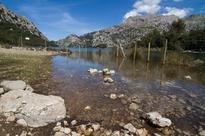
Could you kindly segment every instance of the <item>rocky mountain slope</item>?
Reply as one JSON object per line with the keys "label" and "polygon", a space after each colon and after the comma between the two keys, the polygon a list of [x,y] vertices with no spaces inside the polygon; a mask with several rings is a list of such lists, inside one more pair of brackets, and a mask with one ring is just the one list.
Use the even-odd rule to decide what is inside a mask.
{"label": "rocky mountain slope", "polygon": [[[145,15],[147,16],[141,16],[131,17],[129,18],[119,25],[106,29],[90,33],[80,36],[73,35],[69,36],[64,39],[57,41],[57,44],[62,45],[72,46],[91,47],[110,47],[121,44],[123,46],[127,46],[138,41],[149,33],[156,29],[162,32],[162,31],[166,31],[170,28],[169,27],[173,22],[178,20],[179,18],[175,16],[150,15]],[[203,28],[205,23],[203,22],[205,18],[205,16],[203,15],[194,15],[196,16],[191,16],[185,19],[186,27],[187,31],[188,30],[199,28]]]}
{"label": "rocky mountain slope", "polygon": [[[6,8],[3,4],[0,3],[0,22],[1,26],[0,29],[1,33],[0,34],[0,42],[7,43],[14,43],[18,41],[18,37],[21,35],[25,36],[22,38],[29,37],[35,39],[39,41],[40,40],[47,40],[47,39],[38,29],[32,22],[25,17],[20,16],[16,14],[10,10]],[[9,40],[12,39],[12,41]]]}

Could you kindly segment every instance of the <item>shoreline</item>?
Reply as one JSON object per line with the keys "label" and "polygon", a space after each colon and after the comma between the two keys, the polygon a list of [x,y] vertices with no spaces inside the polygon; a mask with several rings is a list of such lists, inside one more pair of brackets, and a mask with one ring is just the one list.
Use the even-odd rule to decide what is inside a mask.
{"label": "shoreline", "polygon": [[7,54],[22,55],[37,56],[50,56],[57,55],[60,53],[55,51],[51,51],[41,50],[42,51],[29,50],[25,48],[13,48],[9,49],[3,48],[0,47],[0,53],[3,54]]}

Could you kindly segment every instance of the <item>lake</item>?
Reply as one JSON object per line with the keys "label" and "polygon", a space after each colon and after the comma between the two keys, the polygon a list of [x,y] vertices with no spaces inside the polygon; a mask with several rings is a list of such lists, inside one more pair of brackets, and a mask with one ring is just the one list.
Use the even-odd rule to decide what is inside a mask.
{"label": "lake", "polygon": [[[205,69],[204,65],[194,67],[172,64],[161,65],[163,53],[157,50],[151,52],[151,62],[146,64],[146,52],[140,54],[134,62],[132,57],[121,58],[115,56],[115,52],[110,48],[101,49],[85,48],[71,48],[73,53],[68,56],[52,56],[52,57],[0,54],[0,81],[5,80],[24,80],[34,88],[36,93],[54,95],[60,96],[64,98],[67,111],[70,117],[68,121],[76,120],[80,123],[97,122],[106,129],[119,130],[123,124],[131,123],[137,128],[146,128],[150,134],[157,133],[163,135],[195,135],[205,127]],[[164,129],[156,128],[141,118],[146,112],[158,111],[164,117],[171,119],[173,126]],[[21,128],[15,124],[15,122],[9,124],[5,122],[4,118],[0,117],[0,135],[6,135],[8,132],[12,135],[21,134],[21,130],[26,130],[28,128]],[[110,76],[115,82],[110,84],[104,82],[104,76],[101,74],[90,74],[87,70],[91,68],[95,68],[99,70],[106,68],[115,70],[115,74]],[[37,136],[51,135],[55,122],[45,127],[28,129]],[[187,54],[195,59],[205,60],[204,54]],[[136,110],[131,109],[130,106],[132,103],[136,103]],[[111,94],[115,94],[119,97],[115,99],[109,98]],[[179,60],[183,57],[179,53],[175,59]],[[189,76],[193,79],[189,80],[185,79],[185,76]],[[169,51],[167,55],[173,55]],[[87,111],[85,107],[89,107]],[[169,62],[169,57],[167,61]]]}
{"label": "lake", "polygon": [[[83,121],[99,122],[106,127],[115,129],[119,128],[119,124],[132,122],[135,126],[144,127],[153,132],[162,133],[147,124],[142,121],[141,117],[143,113],[154,111],[158,111],[164,116],[170,118],[173,122],[173,127],[169,130],[171,134],[189,133],[195,135],[201,128],[205,128],[205,73],[203,67],[192,67],[173,65],[161,65],[160,54],[156,52],[153,58],[149,64],[146,63],[145,59],[138,59],[134,61],[128,58],[124,59],[120,58],[116,58],[111,49],[84,49],[72,48],[73,53],[69,56],[56,56],[52,58],[52,80],[58,83],[55,88],[50,94],[59,95],[65,99],[66,106],[70,114],[71,118]],[[89,68],[94,68],[101,70],[104,68],[108,68],[117,72],[112,76],[111,76],[114,81],[113,85],[104,83],[102,74],[91,75],[88,71]],[[124,103],[122,99],[113,100],[109,98],[110,93],[118,94],[117,95],[123,94],[127,97]],[[129,111],[129,104],[134,101],[139,106],[137,111]],[[186,80],[184,77],[188,75],[191,76],[193,80]],[[87,111],[83,110],[86,106],[90,106],[91,110]]]}

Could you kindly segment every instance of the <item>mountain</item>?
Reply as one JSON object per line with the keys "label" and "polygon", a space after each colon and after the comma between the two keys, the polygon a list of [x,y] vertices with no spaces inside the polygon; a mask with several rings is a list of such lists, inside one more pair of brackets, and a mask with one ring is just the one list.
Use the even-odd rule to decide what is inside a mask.
{"label": "mountain", "polygon": [[[30,45],[32,41],[32,44],[39,44],[43,42],[48,39],[38,30],[38,29],[32,22],[25,17],[21,16],[18,15],[13,12],[5,7],[4,5],[0,3],[0,43],[17,44],[19,43],[19,37],[23,37],[24,41],[27,36],[28,37],[30,38]],[[28,45],[29,43],[29,41],[25,41]]]}
{"label": "mountain", "polygon": [[[132,44],[133,43],[135,43],[155,29],[156,29],[161,32],[166,31],[168,31],[169,27],[174,21],[178,21],[179,19],[178,17],[171,15],[172,16],[152,15],[146,15],[144,16],[140,16],[130,17],[122,23],[113,27],[98,31],[86,34],[81,36],[73,35],[67,37],[58,41],[57,42],[58,45],[77,46],[86,47],[110,47],[115,46],[120,44],[123,46],[128,46]],[[186,30],[188,31],[192,29],[200,28],[204,28],[204,23],[205,15],[196,15],[188,17],[184,20],[186,24]]]}
{"label": "mountain", "polygon": [[185,19],[186,27],[187,30],[195,30],[205,28],[205,15],[201,15],[203,14],[199,15],[192,15]]}

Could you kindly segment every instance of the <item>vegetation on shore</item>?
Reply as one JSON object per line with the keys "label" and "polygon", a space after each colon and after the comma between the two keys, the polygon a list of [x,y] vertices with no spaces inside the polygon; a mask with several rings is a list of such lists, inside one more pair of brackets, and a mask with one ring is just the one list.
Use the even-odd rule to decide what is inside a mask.
{"label": "vegetation on shore", "polygon": [[168,40],[168,49],[170,50],[181,51],[185,50],[200,51],[205,51],[205,46],[203,46],[205,43],[205,36],[204,38],[205,32],[205,27],[204,29],[196,30],[192,30],[188,32],[185,30],[186,26],[185,22],[182,20],[177,21],[173,22],[169,29],[169,31],[160,32],[160,31],[156,29],[154,30],[146,36],[142,38],[142,40],[137,43],[136,44],[140,47],[144,47],[146,44],[147,46],[150,41],[151,45],[151,48],[159,48],[164,47],[166,39]]}
{"label": "vegetation on shore", "polygon": [[[49,82],[50,81],[51,65],[51,57],[49,56],[42,56],[34,55],[36,56],[30,55],[16,54],[12,54],[0,53],[0,81],[5,80],[16,80],[20,79],[23,80],[31,85],[36,89],[40,91],[42,91],[49,90],[47,86],[43,86],[47,84],[45,82]],[[45,84],[42,84],[43,81]]]}

